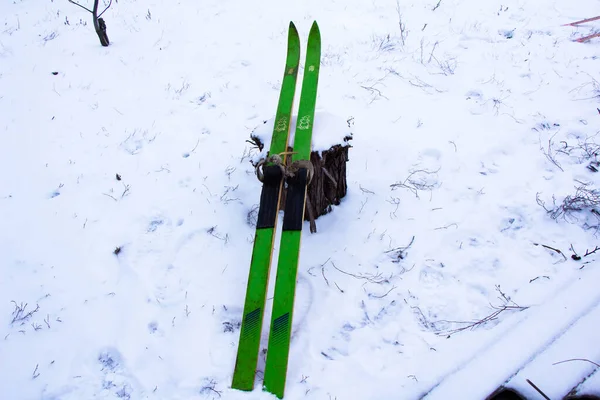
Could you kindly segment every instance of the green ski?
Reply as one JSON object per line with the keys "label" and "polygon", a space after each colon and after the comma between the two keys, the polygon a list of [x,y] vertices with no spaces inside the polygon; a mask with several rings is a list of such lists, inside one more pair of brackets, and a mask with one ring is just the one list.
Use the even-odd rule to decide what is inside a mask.
{"label": "green ski", "polygon": [[287,179],[287,190],[282,233],[275,286],[271,324],[264,379],[264,388],[281,399],[284,394],[288,363],[296,282],[307,188],[311,177],[310,166],[311,142],[317,92],[321,47],[321,40],[318,25],[314,21],[309,35],[300,102],[293,149],[293,161]]}
{"label": "green ski", "polygon": [[286,152],[291,121],[291,115],[294,99],[300,55],[300,46],[299,35],[294,25],[291,21],[289,27],[286,64],[275,121],[272,140],[269,152],[269,157],[263,165],[262,177],[263,185],[261,193],[253,251],[252,255],[236,362],[232,383],[232,388],[249,391],[253,390],[256,369],[258,357],[265,303],[266,298],[275,232],[284,175],[284,154],[278,159],[279,155]]}

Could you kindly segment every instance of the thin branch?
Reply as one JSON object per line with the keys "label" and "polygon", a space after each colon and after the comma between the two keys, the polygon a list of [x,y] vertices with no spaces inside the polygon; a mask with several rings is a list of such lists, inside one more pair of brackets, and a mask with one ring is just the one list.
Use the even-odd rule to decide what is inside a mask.
{"label": "thin branch", "polygon": [[433,230],[437,230],[448,229],[453,226],[457,229],[458,229],[458,225],[455,223],[450,223],[452,224],[448,224],[448,225],[436,228]]}
{"label": "thin branch", "polygon": [[459,324],[466,324],[465,326],[444,332],[449,336],[462,331],[469,330],[473,330],[480,326],[482,326],[494,320],[496,320],[501,313],[507,311],[522,311],[527,309],[529,307],[525,307],[510,305],[506,305],[499,307],[491,306],[495,311],[480,320],[476,321],[456,321],[442,320],[437,322],[445,322]]}
{"label": "thin branch", "polygon": [[543,276],[539,276],[534,278],[529,281],[529,283],[531,283],[537,280],[538,279],[543,278],[550,279],[550,277],[545,275]]}
{"label": "thin branch", "polygon": [[389,283],[390,279],[392,278],[393,274],[388,277],[382,277],[381,272],[375,275],[371,274],[362,274],[358,275],[347,272],[340,269],[332,262],[331,263],[335,269],[342,273],[353,277],[357,279],[362,279],[375,284]]}
{"label": "thin branch", "polygon": [[110,1],[108,5],[98,16],[99,19],[110,7],[112,3],[112,0],[110,0]]}
{"label": "thin branch", "polygon": [[522,311],[530,308],[517,305],[514,301],[501,290],[498,284],[496,288],[500,295],[499,299],[504,303],[500,306],[489,305],[494,311],[480,320],[472,321],[456,321],[442,320],[436,322],[443,322],[457,324],[464,324],[464,326],[438,333],[449,335],[448,337],[456,333],[467,330],[473,330],[490,322],[498,319],[499,315],[506,311]]}
{"label": "thin branch", "polygon": [[392,291],[398,287],[394,286],[384,294],[380,296],[372,294],[369,294],[368,297],[375,298],[381,298],[385,297]]}
{"label": "thin branch", "polygon": [[531,380],[527,379],[525,380],[541,395],[547,400],[551,400],[545,393],[534,384]]}
{"label": "thin branch", "polygon": [[38,372],[39,364],[36,364],[35,370],[34,370],[32,375],[32,379],[35,379],[41,374]]}
{"label": "thin branch", "polygon": [[69,2],[78,6],[82,8],[91,13],[94,13],[92,12],[94,11],[90,10],[82,5],[72,0],[68,0]]}
{"label": "thin branch", "polygon": [[368,194],[376,194],[373,191],[363,188],[359,183],[359,188],[363,193]]}
{"label": "thin branch", "polygon": [[437,181],[434,183],[429,183],[426,176],[431,175],[435,175],[439,172],[440,168],[436,169],[438,170],[432,171],[422,169],[416,170],[411,170],[407,178],[404,181],[395,183],[389,186],[394,190],[400,187],[407,189],[413,193],[418,199],[419,197],[418,193],[421,189],[421,191],[426,190],[432,192],[434,188],[438,187]]}
{"label": "thin branch", "polygon": [[[370,91],[372,95],[373,94],[377,94],[378,97],[381,97],[387,100],[389,100],[389,98],[382,94],[382,92],[378,89],[373,86],[367,86],[361,85],[362,88]],[[372,102],[376,99],[375,97]]]}
{"label": "thin branch", "polygon": [[406,251],[411,247],[414,242],[415,238],[415,236],[413,235],[408,245],[394,248],[390,250],[384,252],[385,254],[392,253],[396,253],[392,255],[392,258],[395,258],[393,262],[398,263],[406,257]]}
{"label": "thin branch", "polygon": [[118,201],[116,198],[111,195],[106,193],[101,193],[104,195],[111,198],[115,201]]}
{"label": "thin branch", "polygon": [[36,308],[26,313],[28,303],[22,303],[18,304],[13,299],[12,303],[14,304],[15,308],[12,314],[12,318],[11,325],[17,322],[26,322],[30,318],[37,312],[39,311],[39,303]]}
{"label": "thin branch", "polygon": [[407,37],[408,35],[408,31],[406,30],[406,26],[402,19],[402,14],[400,4],[398,0],[396,2],[396,9],[398,17],[398,24],[400,33],[400,37],[402,44],[403,48],[405,46]]}
{"label": "thin branch", "polygon": [[325,263],[321,265],[322,275],[327,285],[328,286],[329,286],[329,282],[325,275],[324,268],[325,270]]}
{"label": "thin branch", "polygon": [[563,257],[566,262],[567,260],[567,258],[561,250],[557,249],[547,245],[535,243],[532,243],[536,246],[541,246],[545,248],[553,251],[559,254]]}
{"label": "thin branch", "polygon": [[569,359],[554,363],[551,365],[557,365],[563,363],[575,361],[582,361],[591,363],[600,368],[600,364],[599,364],[588,359],[584,359],[577,358],[573,359]]}

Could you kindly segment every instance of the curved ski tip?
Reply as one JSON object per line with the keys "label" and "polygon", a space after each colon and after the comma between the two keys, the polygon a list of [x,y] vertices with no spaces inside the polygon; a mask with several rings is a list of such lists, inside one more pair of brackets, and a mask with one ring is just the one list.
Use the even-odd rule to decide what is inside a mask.
{"label": "curved ski tip", "polygon": [[314,21],[311,27],[311,34],[314,30],[315,31],[319,32],[319,28],[317,22],[318,21]]}
{"label": "curved ski tip", "polygon": [[299,55],[299,45],[300,47],[299,38],[299,34],[295,25],[292,21],[290,21],[288,33],[288,46],[298,47],[298,57]]}

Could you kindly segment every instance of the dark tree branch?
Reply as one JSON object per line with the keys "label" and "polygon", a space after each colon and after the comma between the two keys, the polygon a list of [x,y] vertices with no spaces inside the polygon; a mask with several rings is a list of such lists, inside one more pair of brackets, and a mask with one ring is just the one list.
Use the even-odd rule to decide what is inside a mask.
{"label": "dark tree branch", "polygon": [[89,9],[73,0],[68,0],[69,2],[78,6],[84,9],[92,14],[94,27],[97,34],[100,40],[102,46],[107,47],[110,43],[106,31],[106,23],[101,17],[108,9],[112,5],[112,0],[110,0],[109,4],[99,15],[98,12],[99,0],[94,0],[94,5],[92,10]]}
{"label": "dark tree branch", "polygon": [[525,380],[543,397],[547,400],[551,400],[545,393],[534,384],[531,380],[527,379]]}
{"label": "dark tree branch", "polygon": [[532,243],[536,246],[541,246],[547,249],[555,252],[559,254],[563,257],[566,262],[567,258],[561,250],[560,250],[544,244]]}

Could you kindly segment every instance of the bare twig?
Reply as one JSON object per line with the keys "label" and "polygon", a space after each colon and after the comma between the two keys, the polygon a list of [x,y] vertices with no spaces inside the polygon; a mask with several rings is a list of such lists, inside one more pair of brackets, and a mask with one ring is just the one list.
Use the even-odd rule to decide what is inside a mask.
{"label": "bare twig", "polygon": [[585,257],[595,253],[599,250],[600,250],[600,247],[596,246],[595,245],[595,249],[592,251],[591,251],[587,249],[586,248],[586,252],[583,257]]}
{"label": "bare twig", "polygon": [[124,190],[121,196],[121,198],[123,198],[127,195],[129,194],[130,189],[130,185],[127,185],[123,184],[124,186]]}
{"label": "bare twig", "polygon": [[551,400],[545,393],[534,384],[531,380],[527,379],[525,380],[543,397],[547,400]]}
{"label": "bare twig", "polygon": [[327,262],[327,261],[321,265],[321,267],[322,275],[327,285],[328,286],[329,286],[329,282],[325,275],[325,265]]}
{"label": "bare twig", "polygon": [[382,94],[382,92],[378,89],[374,87],[376,85],[368,86],[361,85],[362,88],[370,91],[372,95],[373,94],[377,94],[376,95],[372,100],[371,103],[377,99],[377,97],[381,97],[387,100],[389,100],[389,98]]}
{"label": "bare twig", "polygon": [[481,319],[476,321],[450,321],[444,320],[438,322],[448,322],[458,324],[465,324],[465,326],[447,331],[443,334],[448,334],[448,336],[466,330],[473,330],[490,322],[497,319],[500,314],[506,311],[523,311],[529,307],[524,307],[508,305],[503,306],[499,307],[492,306],[493,312]]}
{"label": "bare twig", "polygon": [[215,225],[206,230],[208,234],[218,239],[224,241],[227,245],[227,243],[229,239],[228,234],[225,234],[225,236],[223,236],[217,232],[217,226]]}
{"label": "bare twig", "polygon": [[26,322],[30,318],[37,312],[39,311],[39,305],[36,305],[36,309],[26,312],[27,307],[29,303],[22,303],[18,304],[14,301],[10,301],[14,304],[15,308],[13,311],[11,325],[17,322]]}
{"label": "bare twig", "polygon": [[365,200],[361,202],[361,206],[358,212],[359,214],[362,213],[363,210],[365,205],[366,205],[369,199],[368,198],[366,199]]}
{"label": "bare twig", "polygon": [[108,5],[102,12],[98,14],[98,18],[99,18],[109,9],[112,4],[112,0],[110,0]]}
{"label": "bare twig", "polygon": [[385,283],[389,283],[394,274],[392,274],[388,277],[384,277],[381,273],[375,274],[359,274],[359,275],[347,272],[340,269],[332,262],[331,263],[334,268],[340,272],[346,275],[351,276],[357,279],[367,280],[369,283],[380,284]]}
{"label": "bare twig", "polygon": [[419,199],[419,191],[427,190],[431,192],[434,188],[438,187],[438,182],[430,183],[428,180],[428,176],[435,175],[440,171],[439,167],[436,171],[423,170],[425,169],[411,170],[408,176],[405,180],[401,182],[397,182],[391,185],[392,190],[399,188],[403,188],[407,189],[413,193]]}
{"label": "bare twig", "polygon": [[551,208],[546,207],[545,203],[537,195],[537,201],[539,205],[543,207],[552,219],[565,218],[571,217],[574,213],[586,210],[600,217],[598,212],[594,207],[600,206],[600,190],[590,188],[591,184],[579,181],[576,181],[581,185],[575,187],[575,193],[572,195],[567,195],[563,200],[561,204],[557,205],[555,200],[553,197],[553,207]]}
{"label": "bare twig", "polygon": [[[432,58],[435,60],[443,75],[447,76],[452,75],[454,75],[455,71],[457,67],[457,62],[455,58],[449,58],[442,61],[440,61],[434,56],[433,55],[433,50],[430,56],[430,61]],[[434,48],[435,50],[435,45]]]}
{"label": "bare twig", "polygon": [[399,208],[401,201],[400,203],[400,198],[396,197],[390,197],[390,199],[385,201],[391,204],[396,206],[394,210],[395,211],[390,212],[390,218],[396,218],[397,216],[396,214]]}
{"label": "bare twig", "polygon": [[529,283],[531,283],[541,278],[550,279],[550,277],[545,275],[543,276],[539,276],[534,278],[529,281]]}
{"label": "bare twig", "polygon": [[568,362],[577,361],[582,361],[591,363],[600,368],[600,364],[599,364],[588,359],[574,358],[576,359],[569,359],[557,362],[552,364],[552,365],[556,365]]}
{"label": "bare twig", "polygon": [[438,230],[447,229],[451,227],[456,227],[454,228],[458,229],[458,224],[454,223],[450,223],[452,224],[448,224],[448,225],[436,228],[433,230]]}
{"label": "bare twig", "polygon": [[236,201],[241,200],[238,198],[228,197],[228,194],[234,192],[239,188],[239,184],[235,186],[225,186],[225,190],[223,194],[220,196],[220,200],[227,204],[232,201]]}
{"label": "bare twig", "polygon": [[115,197],[111,195],[106,193],[101,193],[104,195],[111,198],[115,201],[118,201]]}
{"label": "bare twig", "polygon": [[398,263],[406,257],[406,251],[411,247],[414,242],[416,236],[412,236],[411,240],[408,245],[394,248],[385,252],[386,254],[391,253],[393,253],[392,258],[395,260],[392,262]]}
{"label": "bare twig", "polygon": [[584,255],[582,256],[578,255],[572,244],[571,243],[570,249],[573,253],[571,256],[572,259],[578,261],[582,259],[584,257],[586,257],[597,252],[600,248],[599,246],[594,246],[596,247],[592,250],[586,249],[586,251]]}
{"label": "bare twig", "polygon": [[217,383],[214,379],[209,379],[207,384],[200,389],[200,394],[206,395],[212,393],[217,394],[220,399],[222,392],[215,389]]}
{"label": "bare twig", "polygon": [[67,0],[71,3],[78,6],[91,13],[94,11],[90,10],[82,5],[72,0]]}
{"label": "bare twig", "polygon": [[254,204],[248,212],[246,217],[246,221],[248,225],[255,227],[257,223],[258,214],[259,206],[260,205]]}
{"label": "bare twig", "polygon": [[403,21],[402,13],[399,0],[397,0],[396,3],[396,9],[398,17],[398,25],[400,33],[400,39],[403,47],[405,46],[407,37],[408,35],[408,31],[404,22]]}
{"label": "bare twig", "polygon": [[541,143],[541,137],[540,140],[540,149],[544,155],[545,155],[548,160],[562,171],[564,172],[564,170],[556,158],[556,154],[558,154],[558,152],[553,149],[554,142],[552,141],[558,132],[557,132],[549,139],[548,140],[548,144],[546,149]]}
{"label": "bare twig", "polygon": [[[440,42],[435,42],[433,45],[432,49],[431,47],[431,53],[429,53],[429,60],[427,60],[428,65],[434,57],[433,58],[433,53],[435,50],[435,49],[439,43]],[[421,60],[421,63],[423,63],[423,60]]]}
{"label": "bare twig", "polygon": [[412,80],[408,80],[409,84],[413,86],[421,88],[428,93],[430,93],[424,89],[432,89],[439,93],[443,93],[443,91],[438,89],[424,81],[421,78],[417,77],[413,77],[414,81]]}
{"label": "bare twig", "polygon": [[363,193],[368,194],[375,194],[374,192],[364,188],[359,184],[359,188]]}
{"label": "bare twig", "polygon": [[566,262],[567,258],[564,253],[560,250],[547,245],[535,243],[532,243],[536,246],[541,246],[545,248],[553,251],[559,254],[563,257]]}
{"label": "bare twig", "polygon": [[424,314],[420,308],[421,307],[415,306],[410,306],[414,313],[418,315],[419,322],[425,327],[428,329],[435,329],[435,324],[430,321],[429,320]]}
{"label": "bare twig", "polygon": [[380,296],[369,293],[368,296],[368,297],[373,298],[381,298],[385,297],[392,291],[398,287],[394,286],[384,294]]}
{"label": "bare twig", "polygon": [[497,285],[496,289],[500,294],[499,298],[503,304],[499,306],[490,305],[494,311],[483,318],[475,321],[454,321],[442,320],[437,322],[444,322],[464,325],[465,326],[439,333],[447,334],[449,337],[456,333],[467,330],[473,330],[490,322],[498,319],[499,315],[507,311],[522,311],[527,309],[530,307],[523,307],[518,305],[499,288],[501,287]]}

